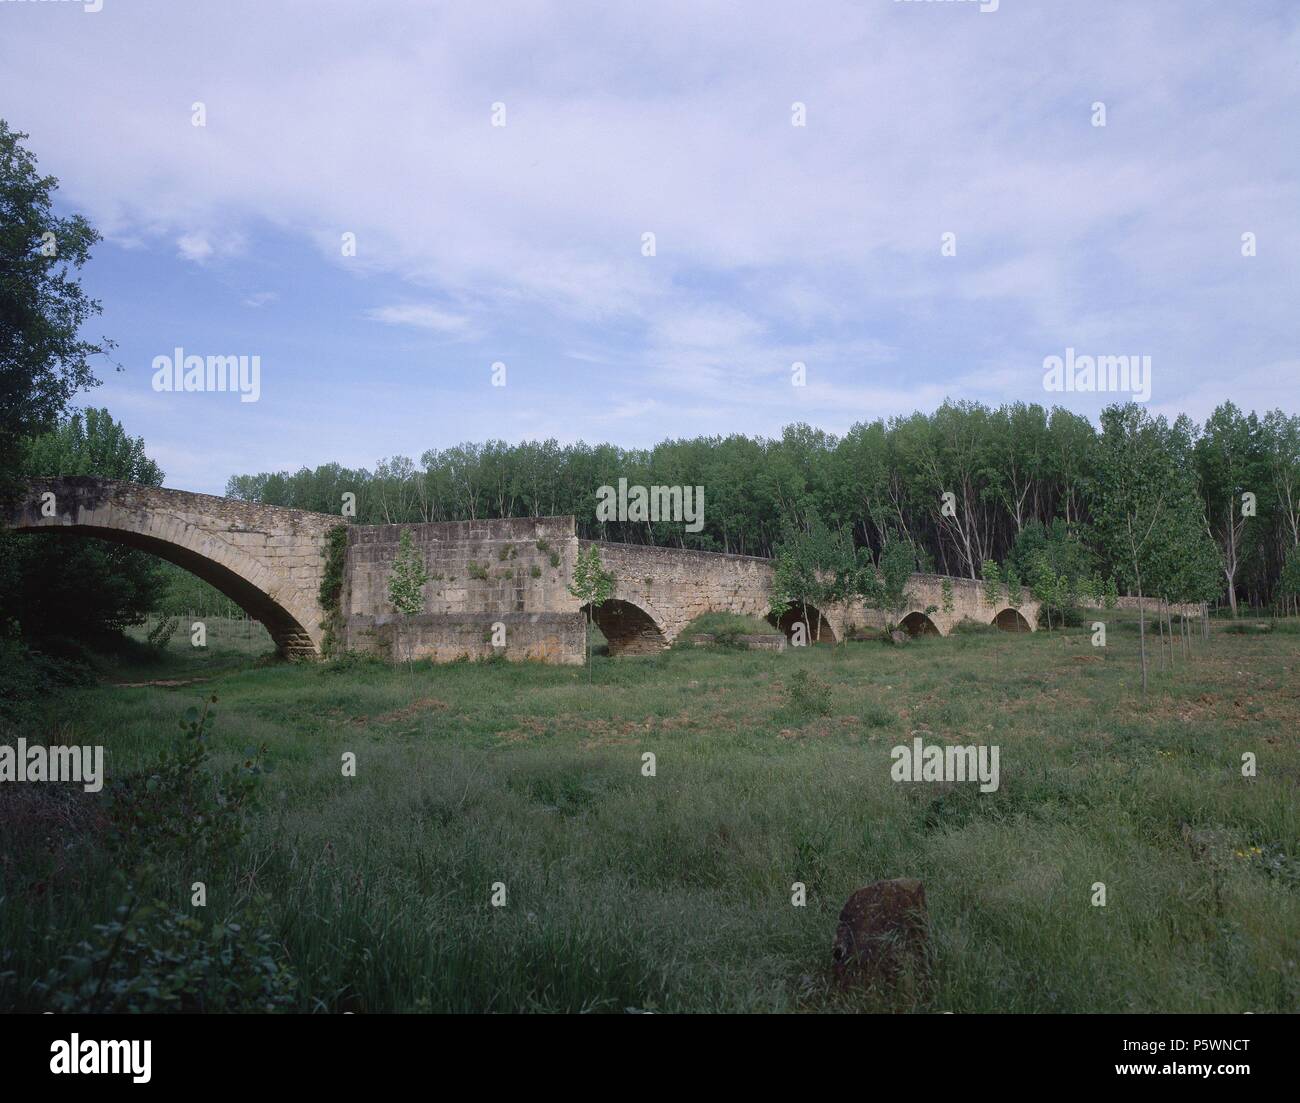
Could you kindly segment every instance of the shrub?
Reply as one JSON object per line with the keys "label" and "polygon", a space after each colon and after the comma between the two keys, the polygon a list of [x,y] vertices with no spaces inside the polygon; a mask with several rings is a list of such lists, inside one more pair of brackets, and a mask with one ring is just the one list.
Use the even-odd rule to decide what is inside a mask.
{"label": "shrub", "polygon": [[180,851],[188,858],[200,860],[233,850],[243,839],[243,812],[264,769],[262,758],[265,748],[249,748],[243,765],[218,778],[207,774],[207,728],[213,716],[210,707],[216,700],[215,694],[205,702],[201,713],[195,706],[187,709],[180,725],[182,734],[150,770],[125,776],[113,786],[110,815],[116,842],[136,855],[148,856]]}
{"label": "shrub", "polygon": [[802,716],[829,716],[832,710],[830,686],[805,670],[798,670],[791,677],[787,683],[784,691],[788,707],[794,712]]}
{"label": "shrub", "polygon": [[184,912],[175,912],[156,902],[142,906],[122,905],[115,920],[95,926],[96,937],[82,942],[35,986],[54,1011],[73,1013],[108,1012],[112,1013],[273,1011],[293,1005],[298,982],[268,930],[248,928],[238,923],[206,922]]}
{"label": "shrub", "polygon": [[318,672],[322,675],[335,675],[350,674],[363,670],[377,668],[383,665],[380,659],[372,654],[349,649],[345,651],[335,651],[331,660],[319,665]]}
{"label": "shrub", "polygon": [[999,630],[994,625],[964,617],[952,629],[952,633],[965,634],[977,634],[988,633]]}
{"label": "shrub", "polygon": [[30,649],[19,639],[0,636],[0,720],[13,719],[29,702],[39,699],[57,687],[92,684],[94,680],[90,667],[83,662],[59,658]]}

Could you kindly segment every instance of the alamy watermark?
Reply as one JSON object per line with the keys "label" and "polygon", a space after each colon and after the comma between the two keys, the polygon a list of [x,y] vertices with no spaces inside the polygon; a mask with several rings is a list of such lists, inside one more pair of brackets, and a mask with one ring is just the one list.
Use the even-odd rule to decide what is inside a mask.
{"label": "alamy watermark", "polygon": [[56,1040],[51,1045],[50,1072],[55,1075],[85,1074],[131,1075],[133,1083],[149,1083],[151,1079],[151,1041],[135,1039],[127,1040],[102,1040],[82,1039],[78,1033],[72,1033],[67,1040]]}
{"label": "alamy watermark", "polygon": [[911,746],[897,745],[891,751],[891,778],[896,782],[958,782],[979,781],[981,793],[995,792],[999,787],[999,769],[1000,749],[997,745],[983,746],[925,745],[921,737],[915,737]]}
{"label": "alamy watermark", "polygon": [[18,738],[16,747],[0,744],[0,782],[81,782],[85,792],[99,792],[103,786],[103,746],[59,746],[49,747],[39,744],[28,746],[26,738]]}
{"label": "alamy watermark", "polygon": [[157,392],[239,392],[241,402],[257,402],[260,396],[260,356],[236,355],[214,356],[185,355],[182,347],[177,347],[171,356],[161,355],[154,358],[152,364],[154,371],[152,387]]}
{"label": "alamy watermark", "polygon": [[608,484],[597,489],[596,519],[601,522],[620,521],[658,521],[685,522],[685,531],[695,533],[702,530],[704,523],[704,486],[629,486],[626,478],[619,478],[617,490]]}
{"label": "alamy watermark", "polygon": [[1046,357],[1043,362],[1043,390],[1056,393],[1069,392],[1091,393],[1106,392],[1130,393],[1137,402],[1146,402],[1151,397],[1151,356],[1143,356],[1076,356],[1074,347],[1067,347],[1064,358],[1054,355]]}

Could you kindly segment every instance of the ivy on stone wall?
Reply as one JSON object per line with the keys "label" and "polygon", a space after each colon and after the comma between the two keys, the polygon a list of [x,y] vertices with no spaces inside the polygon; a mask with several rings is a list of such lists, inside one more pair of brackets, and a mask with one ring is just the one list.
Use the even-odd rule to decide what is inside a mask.
{"label": "ivy on stone wall", "polygon": [[324,657],[331,658],[338,648],[338,631],[341,624],[341,613],[340,602],[346,558],[346,552],[348,536],[346,524],[339,524],[329,530],[321,553],[325,562],[318,595],[319,603],[324,613],[321,623],[323,634],[321,649]]}

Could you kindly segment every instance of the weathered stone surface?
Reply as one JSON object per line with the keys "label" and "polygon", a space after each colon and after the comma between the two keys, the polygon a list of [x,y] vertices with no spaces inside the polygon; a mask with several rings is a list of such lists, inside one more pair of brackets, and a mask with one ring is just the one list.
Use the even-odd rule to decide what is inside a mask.
{"label": "weathered stone surface", "polygon": [[[742,649],[774,651],[783,652],[788,644],[785,635],[773,634],[741,634],[730,638]],[[706,633],[698,633],[690,639],[693,646],[701,647],[714,645],[717,641],[717,635]]]}
{"label": "weathered stone surface", "polygon": [[877,882],[856,891],[842,909],[832,945],[832,968],[837,981],[843,988],[857,983],[879,988],[893,989],[901,983],[910,986],[925,975],[928,940],[928,915],[923,884],[919,880],[901,878]]}
{"label": "weathered stone surface", "polygon": [[[316,655],[323,635],[318,595],[326,534],[340,519],[302,511],[252,504],[231,499],[81,476],[35,480],[24,499],[6,519],[7,526],[20,531],[50,531],[108,539],[154,553],[181,566],[213,585],[267,627],[280,652],[291,655]],[[47,517],[42,509],[43,495],[53,494],[53,512]]]}
{"label": "weathered stone surface", "polygon": [[905,631],[895,628],[889,632],[889,638],[892,643],[897,646],[902,646],[910,642],[910,636]]}

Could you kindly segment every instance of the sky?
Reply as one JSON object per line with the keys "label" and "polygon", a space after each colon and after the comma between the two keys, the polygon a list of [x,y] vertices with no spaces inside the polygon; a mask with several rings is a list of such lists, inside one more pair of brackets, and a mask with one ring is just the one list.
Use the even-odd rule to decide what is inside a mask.
{"label": "sky", "polygon": [[[1048,393],[1042,380],[1048,356],[1150,356],[1150,410],[1204,419],[1219,403],[1300,413],[1300,6],[1292,0],[951,0],[559,2],[367,3],[338,0],[0,0],[0,113],[60,184],[59,211],[84,213],[104,236],[82,278],[104,309],[89,330],[119,343],[81,404],[104,405],[146,444],[174,487],[219,494],[231,475],[339,462],[356,468],[465,441],[547,439],[646,447],[662,439],[738,432],[771,436],[797,420],[840,434],[853,424],[957,401],[1056,403],[1090,415],[1123,394]],[[155,390],[155,357],[258,356],[259,397]]]}

